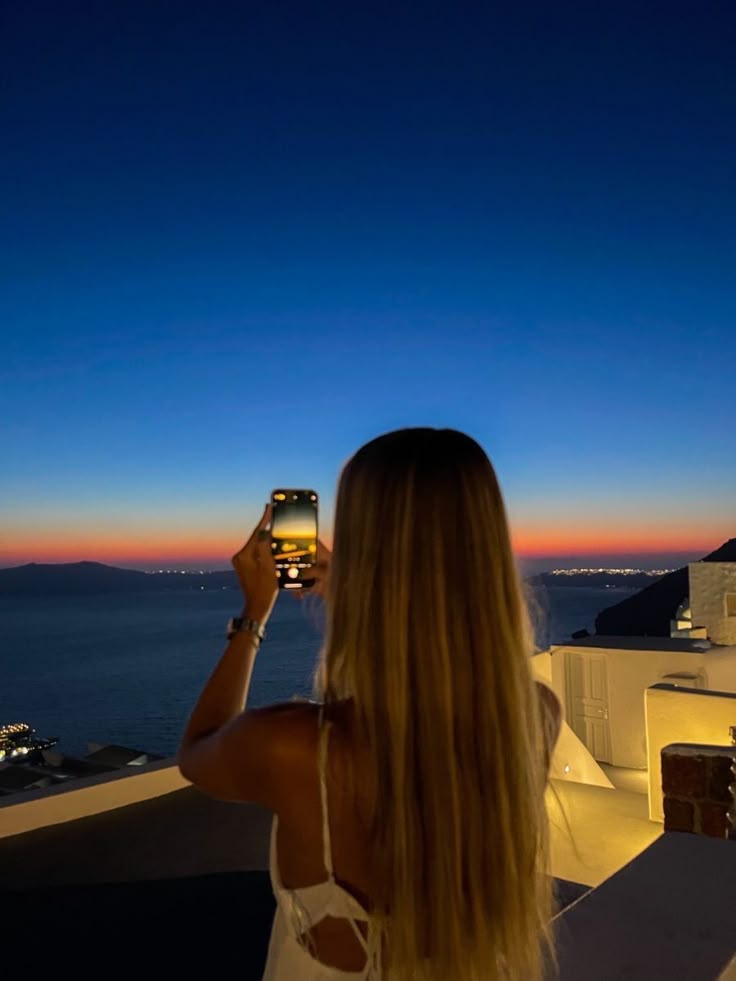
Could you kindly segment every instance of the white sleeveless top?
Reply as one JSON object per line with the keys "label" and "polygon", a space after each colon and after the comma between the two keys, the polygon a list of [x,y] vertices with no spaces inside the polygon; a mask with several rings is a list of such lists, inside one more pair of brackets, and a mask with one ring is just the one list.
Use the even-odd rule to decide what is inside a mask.
{"label": "white sleeveless top", "polygon": [[[278,816],[273,817],[270,844],[270,877],[277,906],[272,929],[263,981],[359,981],[380,981],[381,976],[378,943],[367,912],[361,904],[335,880],[332,861],[326,779],[327,744],[330,722],[323,723],[320,710],[319,724],[318,763],[322,813],[323,858],[328,878],[311,886],[289,889],[282,884],[278,865],[277,846]],[[366,955],[365,967],[359,971],[346,971],[320,963],[308,948],[308,931],[327,915],[348,920]],[[358,923],[366,924],[367,938],[359,927]]]}

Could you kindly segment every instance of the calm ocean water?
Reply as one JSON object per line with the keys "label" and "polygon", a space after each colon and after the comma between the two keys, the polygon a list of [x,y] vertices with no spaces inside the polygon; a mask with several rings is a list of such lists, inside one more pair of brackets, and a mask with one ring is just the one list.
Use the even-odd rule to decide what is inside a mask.
{"label": "calm ocean water", "polygon": [[[196,697],[223,649],[223,631],[227,618],[237,612],[237,594],[233,591],[180,591],[154,593],[32,598],[0,596],[0,723],[25,720],[43,735],[61,737],[61,747],[70,755],[86,752],[86,741],[113,742],[167,755],[174,753],[185,721]],[[284,594],[278,601],[268,628],[268,636],[257,658],[249,702],[253,707],[310,693],[311,677],[320,642],[319,608]],[[630,594],[629,590],[617,589],[553,587],[538,595],[535,617],[539,647],[561,640],[580,627],[592,628],[596,613]]]}

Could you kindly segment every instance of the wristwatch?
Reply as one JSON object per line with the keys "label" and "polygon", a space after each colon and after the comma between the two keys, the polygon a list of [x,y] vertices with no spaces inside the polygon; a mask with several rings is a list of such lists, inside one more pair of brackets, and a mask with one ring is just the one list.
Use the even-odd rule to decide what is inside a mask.
{"label": "wristwatch", "polygon": [[265,626],[261,625],[258,621],[248,618],[232,618],[228,621],[226,635],[227,639],[230,641],[235,634],[243,632],[252,634],[258,647],[265,636]]}

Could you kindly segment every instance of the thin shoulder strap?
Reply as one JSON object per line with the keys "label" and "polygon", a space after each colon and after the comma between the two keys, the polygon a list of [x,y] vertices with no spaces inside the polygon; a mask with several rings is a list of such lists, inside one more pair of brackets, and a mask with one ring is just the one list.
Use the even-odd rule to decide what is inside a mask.
{"label": "thin shoulder strap", "polygon": [[324,720],[323,706],[321,706],[319,714],[318,753],[318,763],[320,787],[322,818],[323,860],[330,880],[334,879],[332,860],[326,778],[329,728],[331,722]]}

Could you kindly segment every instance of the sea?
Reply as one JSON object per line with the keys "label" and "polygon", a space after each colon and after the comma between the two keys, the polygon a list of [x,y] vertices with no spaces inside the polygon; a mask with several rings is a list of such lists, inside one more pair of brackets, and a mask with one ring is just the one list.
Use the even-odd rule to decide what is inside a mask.
{"label": "sea", "polygon": [[[34,597],[0,595],[0,723],[27,722],[42,736],[60,738],[59,748],[70,755],[86,754],[89,743],[114,743],[165,756],[173,755],[192,706],[224,648],[224,628],[228,618],[238,613],[237,593],[233,590],[184,589],[158,592]],[[254,707],[311,695],[314,669],[322,638],[321,610],[317,602],[284,594],[279,597],[256,661],[248,704]],[[596,613],[636,591],[619,587],[539,587],[530,602],[539,650],[569,638],[571,632],[584,628],[592,630]]]}

